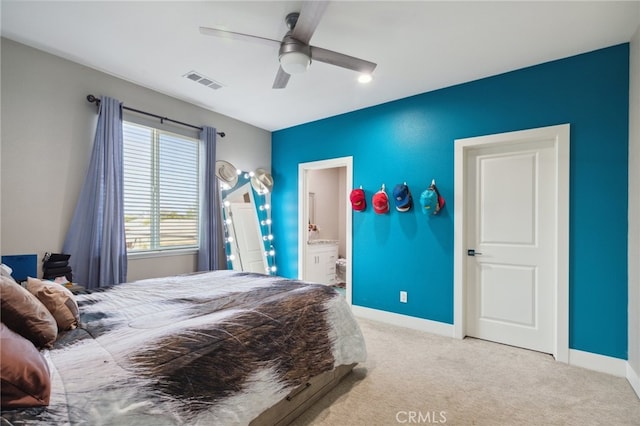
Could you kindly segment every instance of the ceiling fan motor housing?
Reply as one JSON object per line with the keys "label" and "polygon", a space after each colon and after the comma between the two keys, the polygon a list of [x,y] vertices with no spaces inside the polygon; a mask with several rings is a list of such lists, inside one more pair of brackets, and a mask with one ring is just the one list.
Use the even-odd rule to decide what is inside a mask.
{"label": "ceiling fan motor housing", "polygon": [[295,74],[305,72],[309,67],[311,63],[311,50],[309,45],[306,45],[287,34],[284,38],[280,46],[279,53],[279,61],[284,71],[290,74]]}

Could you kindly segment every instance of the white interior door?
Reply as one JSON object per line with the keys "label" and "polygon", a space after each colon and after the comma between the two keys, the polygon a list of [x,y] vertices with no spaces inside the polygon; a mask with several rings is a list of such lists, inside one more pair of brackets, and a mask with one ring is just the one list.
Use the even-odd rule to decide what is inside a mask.
{"label": "white interior door", "polygon": [[555,139],[544,139],[521,143],[503,143],[496,146],[482,147],[467,150],[466,164],[467,250],[475,250],[467,252],[467,335],[548,353],[554,353],[555,322],[556,260],[555,243],[556,239],[555,204],[557,185]]}
{"label": "white interior door", "polygon": [[242,270],[247,272],[266,273],[266,268],[265,257],[264,253],[265,249],[261,243],[262,239],[253,203],[230,203],[229,208],[232,220],[232,224],[237,244],[238,255],[240,259]]}

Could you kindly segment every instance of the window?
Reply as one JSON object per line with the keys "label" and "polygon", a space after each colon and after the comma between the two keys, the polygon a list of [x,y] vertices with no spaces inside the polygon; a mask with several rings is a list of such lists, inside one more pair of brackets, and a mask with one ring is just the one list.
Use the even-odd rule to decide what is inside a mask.
{"label": "window", "polygon": [[126,242],[128,252],[155,251],[198,247],[199,217],[199,140],[136,124],[125,122],[123,126],[124,200]]}

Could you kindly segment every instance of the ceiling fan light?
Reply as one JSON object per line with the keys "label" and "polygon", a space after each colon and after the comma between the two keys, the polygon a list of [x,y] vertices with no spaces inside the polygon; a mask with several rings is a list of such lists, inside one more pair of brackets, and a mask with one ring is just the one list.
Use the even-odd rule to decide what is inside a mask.
{"label": "ceiling fan light", "polygon": [[298,74],[306,72],[310,65],[311,61],[310,57],[303,53],[294,51],[285,53],[280,56],[280,64],[282,68],[286,73],[291,74]]}

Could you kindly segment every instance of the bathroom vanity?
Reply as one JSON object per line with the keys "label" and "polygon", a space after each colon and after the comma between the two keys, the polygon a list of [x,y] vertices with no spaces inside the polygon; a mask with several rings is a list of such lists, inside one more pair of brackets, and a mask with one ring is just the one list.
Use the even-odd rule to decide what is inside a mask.
{"label": "bathroom vanity", "polygon": [[315,282],[327,285],[332,285],[336,284],[336,262],[338,259],[338,240],[326,240],[318,239],[308,241],[307,248],[305,279],[307,281]]}

